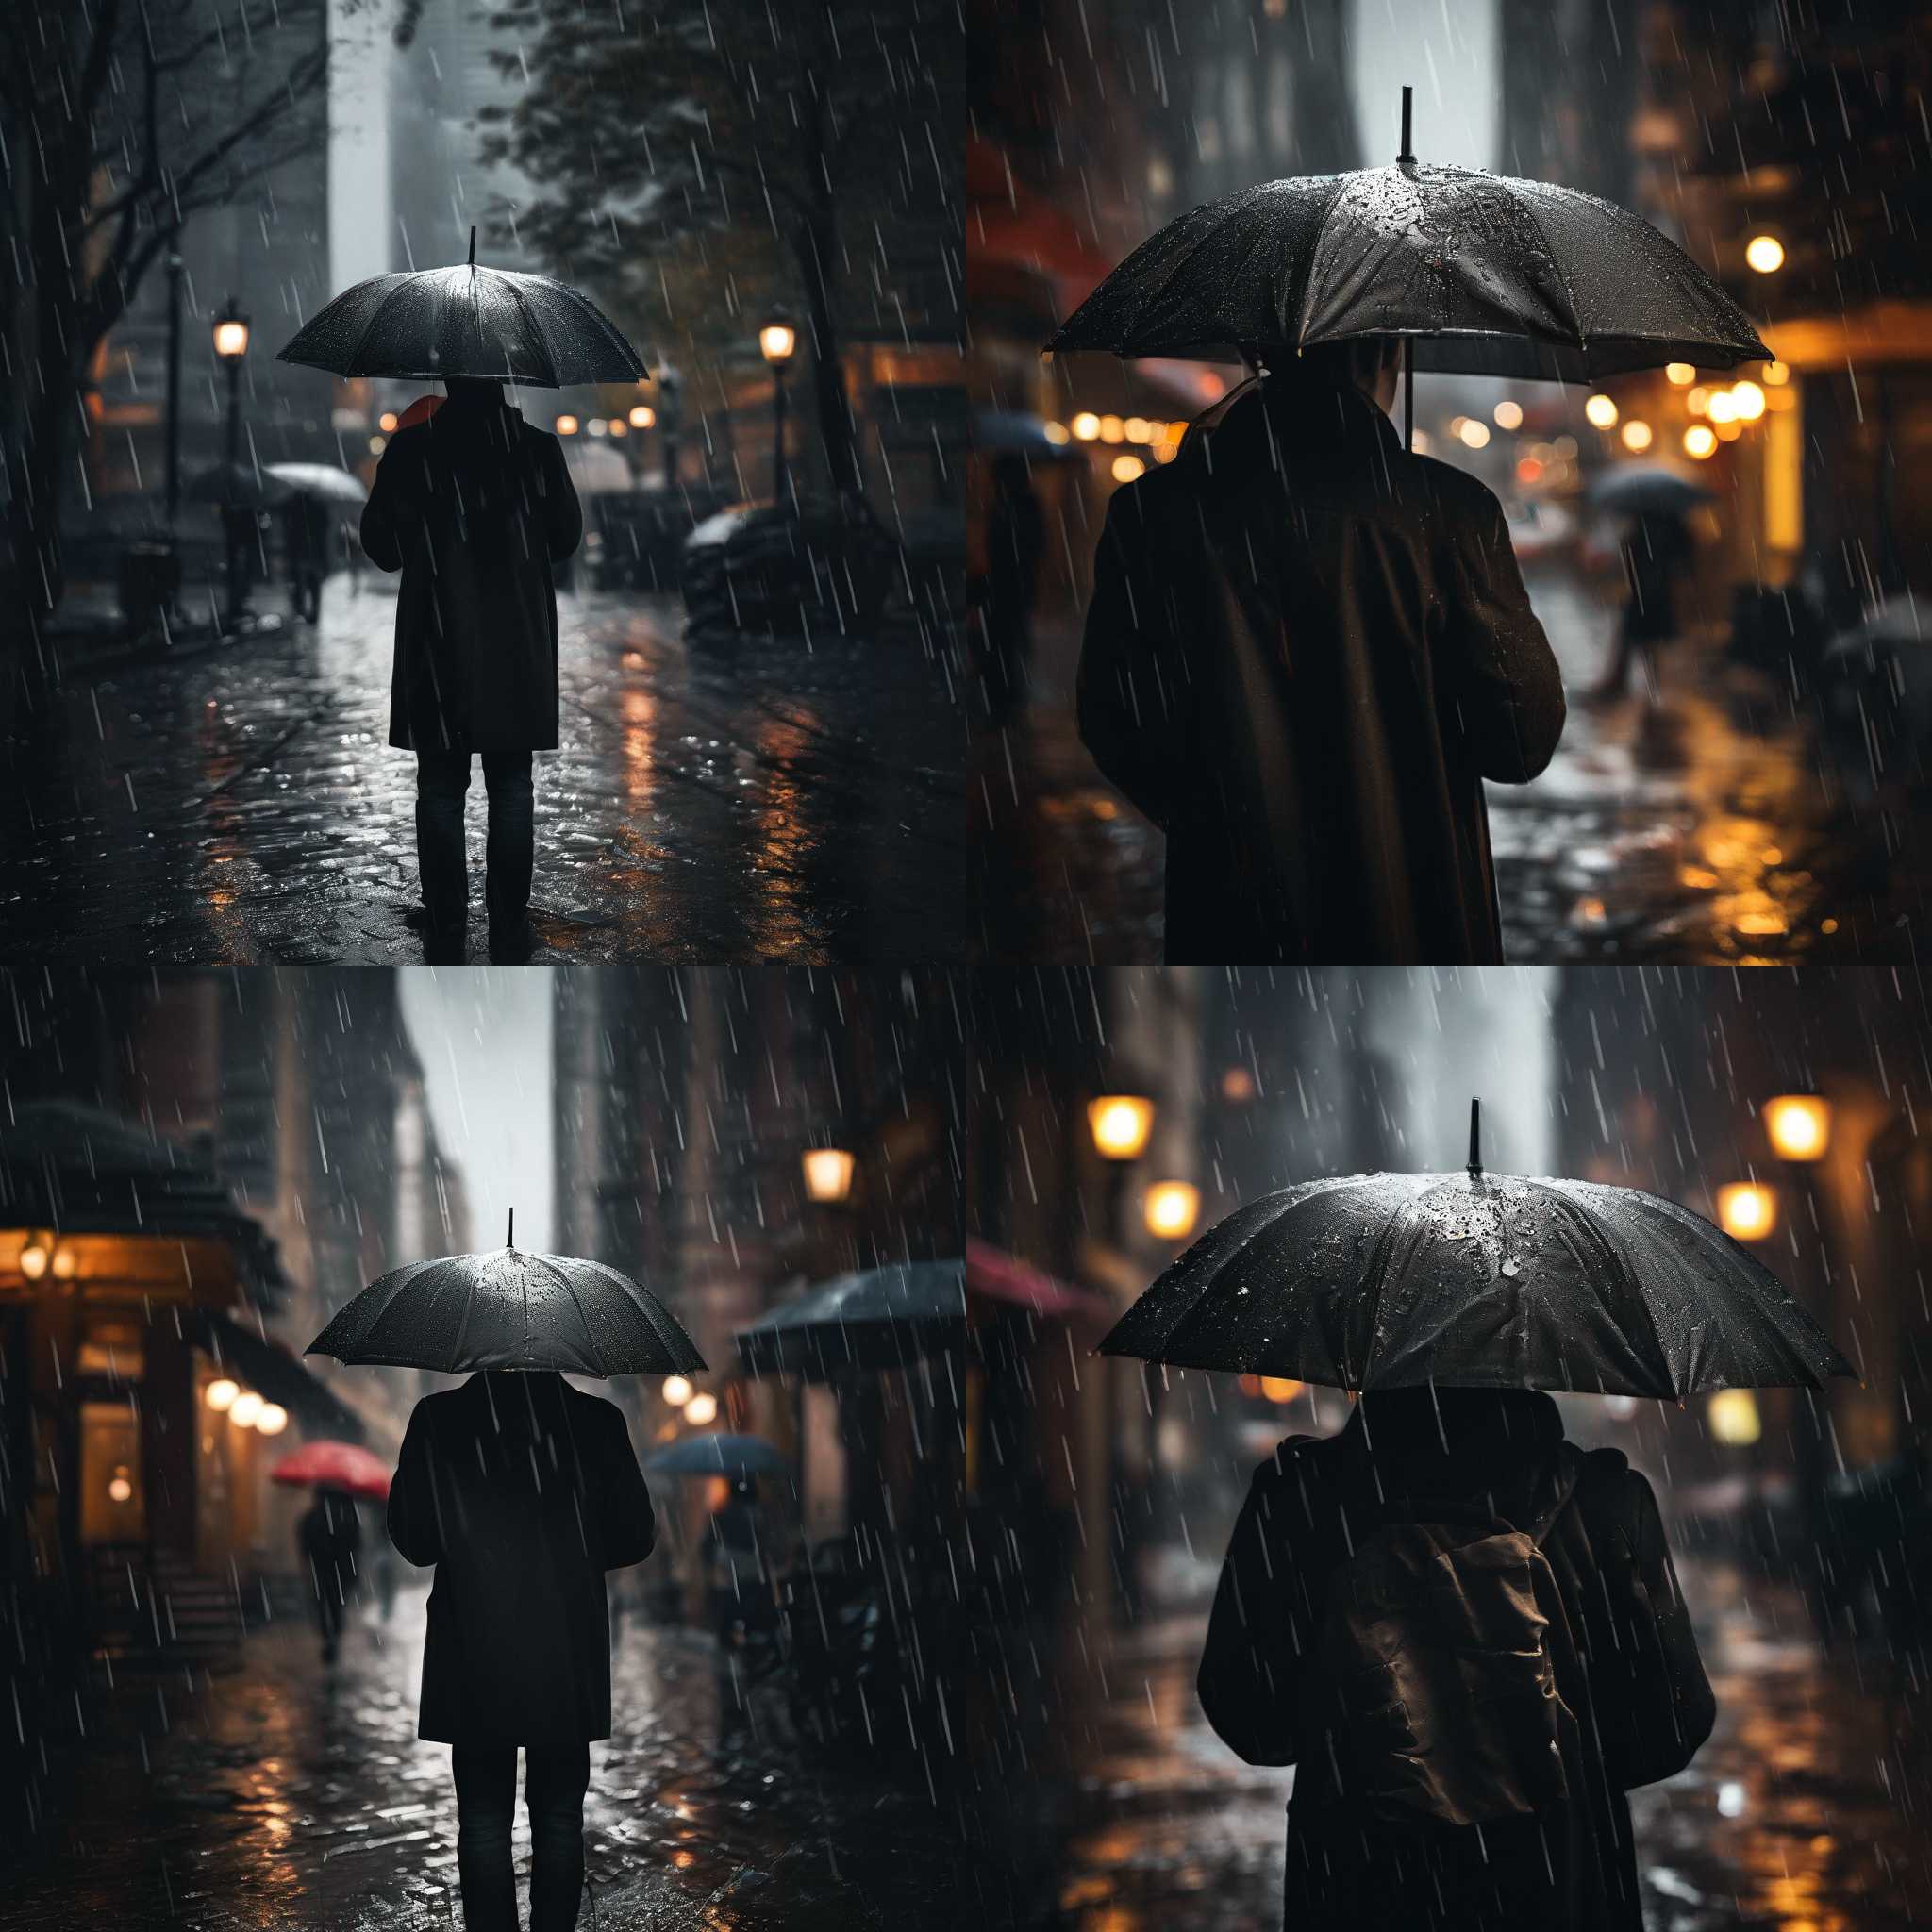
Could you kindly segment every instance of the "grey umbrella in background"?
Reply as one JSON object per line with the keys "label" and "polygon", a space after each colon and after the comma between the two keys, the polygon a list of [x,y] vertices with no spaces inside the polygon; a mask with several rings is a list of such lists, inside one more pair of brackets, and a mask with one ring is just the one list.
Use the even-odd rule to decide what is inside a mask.
{"label": "grey umbrella in background", "polygon": [[672,1374],[707,1367],[691,1340],[655,1294],[616,1270],[597,1261],[515,1250],[512,1237],[503,1250],[411,1262],[382,1276],[344,1306],[305,1352],[349,1363],[406,1366],[454,1374],[483,1370],[548,1370],[596,1377],[625,1374]]}
{"label": "grey umbrella in background", "polygon": [[295,491],[349,507],[367,503],[368,491],[361,480],[345,470],[326,464],[291,462],[266,466],[264,474]]}
{"label": "grey umbrella in background", "polygon": [[1103,1341],[1100,1352],[1181,1366],[1269,1374],[1357,1391],[1409,1386],[1526,1388],[1677,1399],[1727,1387],[1822,1386],[1828,1375],[1857,1373],[1773,1274],[1735,1241],[1682,1206],[1631,1188],[1490,1174],[1480,1166],[1479,1114],[1473,1104],[1470,1164],[1461,1174],[1375,1174],[1307,1182],[1254,1200],[1221,1222],[1156,1279]]}
{"label": "grey umbrella in background", "polygon": [[1591,504],[1615,515],[1686,514],[1714,500],[1714,492],[1698,482],[1659,464],[1652,463],[1617,464],[1598,473],[1589,486],[1588,494]]}
{"label": "grey umbrella in background", "polygon": [[926,1356],[965,1345],[965,1263],[962,1259],[894,1265],[840,1276],[800,1299],[773,1309],[735,1337],[744,1369],[755,1374],[790,1373],[823,1381],[848,1371],[903,1367]]}
{"label": "grey umbrella in background", "polygon": [[777,1446],[762,1438],[743,1434],[720,1433],[691,1436],[646,1457],[642,1467],[650,1474],[690,1476],[724,1475],[735,1479],[787,1473],[791,1465]]}
{"label": "grey umbrella in background", "polygon": [[1410,150],[1410,89],[1403,88],[1402,150],[1394,166],[1261,183],[1182,215],[1143,242],[1103,280],[1047,342],[1048,351],[1106,350],[1122,357],[1287,358],[1310,345],[1371,337],[1401,337],[1414,370],[1578,382],[1679,361],[1717,369],[1773,357],[1741,309],[1688,255],[1640,217],[1603,199],[1553,184],[1418,161]]}
{"label": "grey umbrella in background", "polygon": [[473,227],[468,263],[455,267],[379,275],[353,286],[320,310],[277,354],[277,359],[349,376],[438,379],[457,375],[492,377],[529,388],[642,380],[649,371],[622,333],[583,292],[548,277],[476,266]]}
{"label": "grey umbrella in background", "polygon": [[185,486],[183,493],[187,500],[201,503],[265,508],[284,502],[292,492],[291,487],[274,475],[273,470],[221,463],[198,472]]}

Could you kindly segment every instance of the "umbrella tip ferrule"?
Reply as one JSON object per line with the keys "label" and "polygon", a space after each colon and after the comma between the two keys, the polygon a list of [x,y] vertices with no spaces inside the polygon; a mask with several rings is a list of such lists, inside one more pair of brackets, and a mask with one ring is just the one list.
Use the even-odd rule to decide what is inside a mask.
{"label": "umbrella tip ferrule", "polygon": [[1406,85],[1402,88],[1401,121],[1401,145],[1397,159],[1398,165],[1414,165],[1416,158],[1412,150],[1412,87]]}
{"label": "umbrella tip ferrule", "polygon": [[1483,1173],[1480,1140],[1480,1099],[1473,1096],[1471,1104],[1468,1170],[1473,1175]]}
{"label": "umbrella tip ferrule", "polygon": [[508,1210],[508,1217],[506,1244],[507,1248],[514,1248],[514,1209],[512,1206]]}
{"label": "umbrella tip ferrule", "polygon": [[468,266],[474,268],[476,232],[475,225],[472,225],[469,231]]}

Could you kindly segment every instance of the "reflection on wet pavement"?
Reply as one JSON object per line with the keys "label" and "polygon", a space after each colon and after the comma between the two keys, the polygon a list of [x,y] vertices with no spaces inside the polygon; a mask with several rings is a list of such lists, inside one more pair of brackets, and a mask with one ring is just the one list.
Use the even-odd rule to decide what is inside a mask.
{"label": "reflection on wet pavement", "polygon": [[[1905,959],[1932,878],[1932,813],[1925,799],[1890,788],[1874,796],[1867,779],[1823,757],[1786,692],[1760,675],[1723,664],[1721,641],[1685,641],[1663,652],[1661,704],[1585,705],[1579,696],[1601,675],[1616,618],[1613,607],[1594,589],[1556,565],[1531,573],[1528,588],[1562,665],[1572,710],[1552,767],[1530,786],[1488,788],[1507,956],[1515,960],[1668,959],[1705,963],[1774,962],[1805,957]],[[977,737],[973,785],[975,836],[982,839],[979,924],[988,948],[1000,955],[1123,963],[1158,960],[1162,942],[1162,837],[1107,785],[1078,742],[1070,711],[1078,627],[1064,620],[1039,625],[1035,703],[1019,727]]]}
{"label": "reflection on wet pavement", "polygon": [[[1680,1559],[1679,1569],[1720,1708],[1716,1731],[1685,1774],[1629,1794],[1649,1932],[1707,1932],[1745,1926],[1774,1932],[1898,1932],[1932,1919],[1932,1838],[1922,1824],[1932,1789],[1924,1757],[1900,1742],[1901,1721],[1887,1709],[1882,1671],[1821,1657],[1795,1591],[1743,1579],[1724,1565]],[[1205,1614],[1150,1624],[1096,1648],[1087,1699],[1073,1722],[1072,1773],[1059,1809],[1064,1924],[1082,1932],[1152,1932],[1181,1925],[1199,1932],[1273,1932],[1280,1925],[1285,1808],[1294,1773],[1246,1767],[1209,1730],[1192,1690]]]}
{"label": "reflection on wet pavement", "polygon": [[[676,598],[562,595],[561,750],[536,757],[538,859],[533,899],[542,958],[649,958],[679,960],[934,958],[958,954],[966,925],[952,881],[963,864],[961,724],[948,668],[910,625],[861,642],[686,644]],[[387,746],[393,598],[337,576],[326,587],[322,621],[162,662],[128,665],[66,690],[48,738],[0,779],[9,825],[28,828],[0,854],[0,894],[11,956],[159,960],[408,962],[422,952],[402,920],[416,899],[412,757]],[[469,794],[474,948],[482,949],[483,789],[479,773]]]}
{"label": "reflection on wet pavement", "polygon": [[[249,1638],[239,1672],[124,1679],[110,1733],[90,1738],[83,1779],[57,1851],[0,1892],[0,1924],[26,1932],[155,1924],[201,1927],[404,1928],[459,1925],[450,1750],[413,1736],[427,1591],[403,1591],[389,1628],[361,1612],[332,1677],[324,1676],[308,1629],[286,1624]],[[674,1932],[830,1932],[869,1925],[1001,1926],[1019,1923],[991,1852],[965,1839],[971,1793],[929,1797],[925,1778],[824,1765],[793,1742],[783,1699],[762,1686],[741,1700],[709,1639],[614,1619],[613,1740],[594,1746],[586,1826],[590,1887],[580,1924]],[[528,1824],[520,1807],[514,1849],[520,1884],[527,1894]]]}

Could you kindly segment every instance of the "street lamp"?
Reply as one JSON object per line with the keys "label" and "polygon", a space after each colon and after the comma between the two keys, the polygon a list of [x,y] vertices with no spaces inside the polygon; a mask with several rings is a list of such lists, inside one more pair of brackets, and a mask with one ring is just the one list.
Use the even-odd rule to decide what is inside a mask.
{"label": "street lamp", "polygon": [[239,1384],[230,1378],[223,1377],[208,1384],[204,1393],[204,1400],[210,1410],[219,1413],[229,1410],[242,1392]]}
{"label": "street lamp", "polygon": [[773,369],[774,385],[774,502],[783,504],[788,484],[785,441],[785,422],[787,403],[785,371],[794,353],[797,340],[795,328],[781,318],[774,318],[760,328],[758,340],[761,353]]}
{"label": "street lamp", "polygon": [[1143,1204],[1144,1225],[1149,1233],[1161,1240],[1179,1241],[1191,1233],[1198,1220],[1200,1198],[1200,1189],[1188,1181],[1171,1180],[1158,1183],[1148,1190]]}
{"label": "street lamp", "polygon": [[1770,1187],[1754,1181],[1725,1185],[1718,1190],[1716,1199],[1720,1225],[1726,1234],[1739,1241],[1761,1240],[1773,1232],[1776,1224],[1776,1195]]}
{"label": "street lamp", "polygon": [[681,1408],[693,1398],[694,1391],[692,1384],[684,1375],[675,1374],[666,1378],[661,1389],[662,1397],[668,1406]]}
{"label": "street lamp", "polygon": [[684,1410],[685,1420],[692,1425],[702,1427],[715,1422],[718,1412],[717,1397],[708,1392],[700,1392],[693,1395]]}
{"label": "street lamp", "polygon": [[287,1425],[289,1419],[286,1409],[278,1404],[265,1403],[256,1416],[255,1426],[258,1433],[272,1437],[283,1431]]}
{"label": "street lamp", "polygon": [[229,1420],[239,1427],[249,1428],[254,1426],[264,1407],[263,1398],[254,1391],[243,1391],[234,1400],[228,1408]]}
{"label": "street lamp", "polygon": [[1755,272],[1766,275],[1775,273],[1785,262],[1785,250],[1782,243],[1774,236],[1767,234],[1757,234],[1751,239],[1745,249],[1745,261]]}
{"label": "street lamp", "polygon": [[655,425],[657,419],[655,410],[647,405],[637,405],[628,411],[628,422],[632,427],[641,430],[647,430]]}
{"label": "street lamp", "polygon": [[[215,356],[225,366],[227,376],[226,457],[227,475],[225,493],[233,491],[239,469],[239,382],[242,366],[249,347],[250,323],[231,296],[212,324],[212,345]],[[227,575],[227,615],[230,627],[238,626],[243,599],[242,555],[237,533],[239,504],[227,504],[225,516]]]}
{"label": "street lamp", "polygon": [[1124,1162],[1139,1158],[1150,1140],[1155,1103],[1143,1096],[1118,1094],[1099,1096],[1088,1104],[1087,1111],[1091,1136],[1096,1152],[1108,1161]]}
{"label": "street lamp", "polygon": [[[1761,1113],[1770,1145],[1790,1171],[1794,1194],[1802,1202],[1819,1244],[1816,1313],[1828,1334],[1834,1299],[1829,1237],[1820,1208],[1814,1171],[1828,1151],[1832,1130],[1832,1104],[1814,1091],[1777,1095],[1765,1102]],[[1818,1415],[1819,1395],[1807,1390],[1805,1396],[1811,1412],[1811,1428],[1793,1431],[1800,1492],[1814,1547],[1824,1530],[1825,1431],[1830,1422],[1829,1393],[1824,1394],[1824,1416]]]}
{"label": "street lamp", "polygon": [[1778,1095],[1766,1103],[1762,1112],[1773,1149],[1784,1159],[1806,1164],[1822,1159],[1828,1149],[1832,1122],[1831,1103],[1815,1093]]}
{"label": "street lamp", "polygon": [[837,1204],[845,1201],[850,1193],[855,1162],[855,1156],[849,1150],[829,1147],[807,1149],[801,1158],[808,1198],[818,1203]]}

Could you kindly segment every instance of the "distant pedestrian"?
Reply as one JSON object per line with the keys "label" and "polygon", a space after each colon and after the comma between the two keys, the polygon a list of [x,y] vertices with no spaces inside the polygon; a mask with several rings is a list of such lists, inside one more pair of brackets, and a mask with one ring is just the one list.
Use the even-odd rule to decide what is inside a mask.
{"label": "distant pedestrian", "polygon": [[1559,669],[1525,592],[1500,503],[1474,475],[1405,449],[1389,417],[1397,366],[1394,342],[1366,339],[1305,351],[1234,401],[1214,428],[1191,430],[1175,457],[1114,492],[1099,547],[1078,679],[1079,730],[1101,770],[1166,833],[1166,958],[1195,963],[1494,963],[1504,957],[1483,782],[1525,783],[1549,763],[1566,718]]}
{"label": "distant pedestrian", "polygon": [[558,638],[554,572],[577,547],[583,530],[578,501],[556,437],[525,422],[494,380],[452,376],[446,402],[424,421],[396,432],[382,457],[360,525],[363,550],[380,569],[404,573],[397,611],[390,742],[418,754],[416,825],[425,944],[432,959],[460,962],[469,911],[463,817],[473,756],[481,755],[489,803],[487,901],[491,959],[520,963],[533,948],[527,915],[534,858],[533,752],[559,744]]}
{"label": "distant pedestrian", "polygon": [[755,1478],[747,1474],[734,1479],[717,1478],[726,1489],[707,1524],[704,1554],[709,1574],[713,1624],[722,1638],[737,1631],[760,1628],[772,1621],[773,1607],[766,1549],[768,1530]]}
{"label": "distant pedestrian", "polygon": [[1645,701],[1654,705],[1659,693],[1657,649],[1678,636],[1675,586],[1694,557],[1694,544],[1683,516],[1670,511],[1649,511],[1635,518],[1622,547],[1628,593],[1620,616],[1614,656],[1602,679],[1586,693],[1586,701],[1597,704],[1615,702],[1626,693],[1633,662],[1641,668]]}
{"label": "distant pedestrian", "polygon": [[281,507],[284,566],[291,591],[292,608],[298,619],[312,624],[319,618],[321,589],[327,568],[329,543],[334,525],[333,516],[320,498],[309,492],[296,491]]}
{"label": "distant pedestrian", "polygon": [[418,1736],[451,1744],[458,1816],[458,1874],[468,1932],[513,1932],[518,1923],[511,1850],[518,1750],[523,1748],[532,1842],[530,1932],[566,1932],[576,1924],[584,1877],[583,1807],[590,1775],[589,1743],[611,1735],[610,1647],[605,1572],[642,1561],[655,1545],[655,1516],[622,1411],[612,1403],[576,1391],[553,1371],[490,1371],[417,1404],[407,1431],[388,1504],[389,1537],[410,1564],[437,1566],[429,1607]]}
{"label": "distant pedestrian", "polygon": [[1008,452],[995,458],[991,465],[992,498],[985,525],[986,573],[982,609],[990,717],[1003,726],[1015,717],[1028,699],[1032,654],[1032,619],[1044,544],[1044,515],[1026,458]]}
{"label": "distant pedestrian", "polygon": [[310,1506],[297,1523],[298,1544],[309,1576],[325,1664],[333,1664],[337,1657],[348,1603],[357,1587],[361,1538],[359,1519],[354,1500],[342,1491],[319,1487]]}
{"label": "distant pedestrian", "polygon": [[1557,1404],[1541,1391],[1420,1388],[1368,1393],[1337,1437],[1289,1439],[1257,1473],[1227,1553],[1199,1674],[1200,1699],[1214,1728],[1247,1762],[1298,1767],[1289,1815],[1285,1925],[1306,1932],[1641,1932],[1642,1918],[1625,1790],[1681,1771],[1711,1731],[1716,1711],[1649,1484],[1613,1449],[1582,1454],[1565,1441]]}

